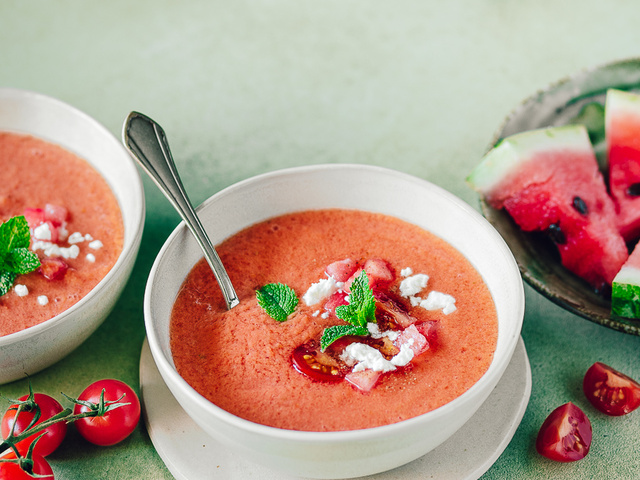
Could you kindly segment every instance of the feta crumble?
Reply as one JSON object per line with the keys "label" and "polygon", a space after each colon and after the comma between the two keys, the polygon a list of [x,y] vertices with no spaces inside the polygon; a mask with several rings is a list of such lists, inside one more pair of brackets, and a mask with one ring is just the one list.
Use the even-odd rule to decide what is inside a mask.
{"label": "feta crumble", "polygon": [[388,337],[391,341],[395,341],[399,336],[399,332],[392,330],[388,330],[381,332],[377,324],[372,322],[367,322],[367,328],[371,337],[375,339],[379,339],[384,337]]}
{"label": "feta crumble", "polygon": [[91,253],[90,253],[86,255],[86,260],[92,263],[94,263],[96,260],[95,255]]}
{"label": "feta crumble", "polygon": [[52,240],[52,233],[48,223],[43,223],[38,226],[34,228],[33,233],[34,238],[41,240]]}
{"label": "feta crumble", "polygon": [[100,249],[103,245],[101,241],[99,240],[94,240],[90,242],[88,246],[93,249]]}
{"label": "feta crumble", "polygon": [[315,305],[325,298],[327,298],[338,290],[338,284],[332,276],[325,279],[322,279],[316,283],[312,284],[305,293],[302,298],[307,305]]}
{"label": "feta crumble", "polygon": [[385,359],[380,351],[368,345],[356,342],[347,346],[341,356],[342,360],[349,365],[354,365],[352,371],[355,372],[366,370],[378,371],[384,373],[392,371],[399,367],[407,365],[414,358],[414,352],[411,346],[414,340],[412,339],[402,345],[399,353],[390,360]]}
{"label": "feta crumble", "polygon": [[27,287],[25,285],[21,284],[16,284],[14,287],[15,293],[20,297],[26,296],[29,292]]}
{"label": "feta crumble", "polygon": [[62,257],[66,259],[73,258],[77,258],[79,251],[79,247],[75,244],[68,247],[60,247],[56,244],[50,242],[40,241],[35,241],[32,246],[32,250],[43,250],[45,256],[49,257],[53,256],[57,256]]}
{"label": "feta crumble", "polygon": [[412,275],[413,273],[413,271],[411,267],[407,267],[407,268],[402,269],[400,273],[402,277],[408,277]]}
{"label": "feta crumble", "polygon": [[85,241],[85,236],[83,235],[79,232],[74,232],[69,236],[68,241],[69,244],[73,244],[83,242]]}
{"label": "feta crumble", "polygon": [[402,280],[400,287],[400,295],[406,298],[414,296],[426,287],[429,279],[429,276],[425,274],[418,274],[409,276]]}
{"label": "feta crumble", "polygon": [[37,297],[37,301],[39,305],[44,306],[48,304],[49,300],[47,296],[45,295],[41,295]]}
{"label": "feta crumble", "polygon": [[420,303],[421,307],[427,310],[433,310],[442,309],[443,313],[448,315],[456,310],[458,308],[455,305],[455,298],[450,295],[435,291],[431,291],[426,299],[422,300]]}

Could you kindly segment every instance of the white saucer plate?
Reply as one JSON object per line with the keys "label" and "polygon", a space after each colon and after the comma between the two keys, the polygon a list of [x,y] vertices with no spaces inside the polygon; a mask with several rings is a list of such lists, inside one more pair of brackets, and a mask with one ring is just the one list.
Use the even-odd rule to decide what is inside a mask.
{"label": "white saucer plate", "polygon": [[[511,361],[498,385],[474,416],[449,440],[424,456],[400,468],[366,477],[367,480],[421,480],[428,477],[444,480],[475,480],[488,470],[508,445],[521,421],[530,397],[532,380],[530,367],[524,344],[520,338]],[[177,480],[193,480],[217,478],[228,480],[243,480],[253,478],[263,480],[301,480],[266,468],[227,450],[225,446],[210,437],[191,420],[171,394],[158,371],[145,338],[142,350],[140,364],[140,387],[146,425],[153,445],[171,473]]]}

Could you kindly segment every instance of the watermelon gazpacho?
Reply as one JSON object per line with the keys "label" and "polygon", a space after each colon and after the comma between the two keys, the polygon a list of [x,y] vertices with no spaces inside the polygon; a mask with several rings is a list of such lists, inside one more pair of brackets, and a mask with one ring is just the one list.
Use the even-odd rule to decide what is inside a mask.
{"label": "watermelon gazpacho", "polygon": [[521,229],[528,232],[537,231],[545,233],[558,248],[563,266],[585,280],[597,291],[606,291],[628,256],[627,246],[617,227],[615,206],[608,193],[586,130],[581,124],[527,131],[505,138],[488,153],[468,177],[469,183],[496,209],[505,209]]}
{"label": "watermelon gazpacho", "polygon": [[452,401],[472,386],[488,370],[497,344],[497,314],[491,294],[479,274],[462,254],[438,237],[414,225],[386,215],[360,211],[333,209],[292,213],[261,222],[234,235],[216,247],[240,298],[240,304],[228,311],[208,265],[203,259],[193,267],[180,289],[171,313],[170,338],[172,356],[178,372],[194,389],[216,405],[246,420],[280,428],[310,431],[334,431],[359,429],[389,424],[420,415]]}
{"label": "watermelon gazpacho", "polygon": [[[105,276],[115,263],[122,249],[124,236],[123,224],[118,203],[104,178],[83,159],[59,146],[32,136],[0,131],[0,220],[5,224],[10,221],[25,227],[16,230],[26,230],[26,245],[31,253],[36,255],[40,265],[28,274],[0,271],[0,336],[8,335],[48,320],[78,302]],[[0,241],[6,243],[4,235]]]}

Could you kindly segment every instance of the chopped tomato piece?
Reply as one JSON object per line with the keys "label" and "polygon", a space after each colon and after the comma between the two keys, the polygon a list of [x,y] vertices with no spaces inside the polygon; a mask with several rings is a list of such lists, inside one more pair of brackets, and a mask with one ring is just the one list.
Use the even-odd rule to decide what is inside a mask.
{"label": "chopped tomato piece", "polygon": [[616,416],[624,415],[636,409],[640,406],[640,384],[626,375],[600,362],[595,362],[588,370],[585,375],[583,382],[583,390],[588,400],[599,410],[607,415]]}
{"label": "chopped tomato piece", "polygon": [[335,382],[343,380],[344,374],[339,363],[327,353],[321,351],[319,345],[314,341],[311,341],[299,346],[293,351],[291,359],[293,367],[299,372],[314,380],[325,382]]}
{"label": "chopped tomato piece", "polygon": [[357,261],[348,258],[343,260],[337,261],[330,264],[326,267],[325,271],[328,275],[332,277],[338,282],[346,282],[351,277],[358,267]]}
{"label": "chopped tomato piece", "polygon": [[360,390],[364,392],[368,392],[374,387],[378,380],[382,372],[367,369],[356,372],[350,372],[345,376],[345,380],[346,380]]}
{"label": "chopped tomato piece", "polygon": [[577,461],[585,457],[589,451],[592,439],[592,428],[589,420],[582,410],[573,403],[569,402],[553,410],[541,426],[536,442],[536,449],[542,455],[552,460],[563,462]]}
{"label": "chopped tomato piece", "polygon": [[38,272],[46,278],[46,279],[51,281],[60,280],[64,277],[68,269],[68,265],[62,258],[56,257],[46,257],[41,260],[41,265],[38,269]]}
{"label": "chopped tomato piece", "polygon": [[379,324],[383,325],[386,323],[391,323],[399,326],[405,328],[415,323],[416,319],[412,316],[403,308],[401,304],[386,296],[379,296],[376,305],[376,317]]}

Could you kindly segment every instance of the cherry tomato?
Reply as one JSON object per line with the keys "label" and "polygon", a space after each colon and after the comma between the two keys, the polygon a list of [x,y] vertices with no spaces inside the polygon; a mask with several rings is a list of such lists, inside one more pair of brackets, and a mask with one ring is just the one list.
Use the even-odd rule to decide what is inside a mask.
{"label": "cherry tomato", "polygon": [[592,439],[592,428],[589,420],[580,408],[569,402],[554,410],[542,424],[536,442],[536,450],[542,455],[552,460],[563,462],[577,461],[585,457],[589,450]]}
{"label": "cherry tomato", "polygon": [[303,374],[313,380],[325,382],[337,382],[344,380],[344,372],[342,372],[339,364],[335,359],[326,353],[322,352],[316,342],[312,340],[297,347],[293,352],[291,358],[293,366],[298,372]]}
{"label": "cherry tomato", "polygon": [[[122,381],[111,379],[105,379],[93,383],[86,388],[77,399],[99,405],[102,391],[104,390],[104,402],[129,403],[107,412],[103,415],[94,417],[87,417],[74,421],[78,432],[88,441],[97,445],[104,446],[113,445],[122,441],[132,433],[138,424],[141,409],[139,400],[132,388]],[[92,410],[89,406],[76,404],[74,408],[74,415]]]}
{"label": "cherry tomato", "polygon": [[[23,470],[17,463],[7,462],[0,462],[0,480],[34,480],[33,476]],[[41,476],[36,478],[46,478],[53,480],[54,478],[52,469],[46,460],[42,457],[38,455],[34,455],[32,459],[33,461],[33,473]]]}
{"label": "cherry tomato", "polygon": [[[22,409],[16,421],[17,410],[17,406],[13,405],[7,410],[2,419],[0,430],[4,439],[8,437],[14,424],[14,435],[17,435],[29,428],[36,412],[35,408],[28,411]],[[47,433],[41,438],[40,438],[34,448],[33,454],[44,457],[52,453],[61,443],[66,435],[67,425],[63,420],[50,426],[43,431]],[[63,408],[58,401],[48,395],[39,393],[34,393],[34,402],[39,406],[41,415],[36,424],[37,425],[63,411]],[[18,450],[25,455],[30,445],[43,432],[37,432],[17,444]],[[23,401],[28,399],[28,395],[20,398],[19,400]]]}
{"label": "cherry tomato", "polygon": [[585,375],[583,382],[583,390],[588,400],[599,410],[607,415],[616,416],[624,415],[634,410],[640,406],[640,384],[634,380],[618,371],[600,362],[595,362],[588,370]]}

